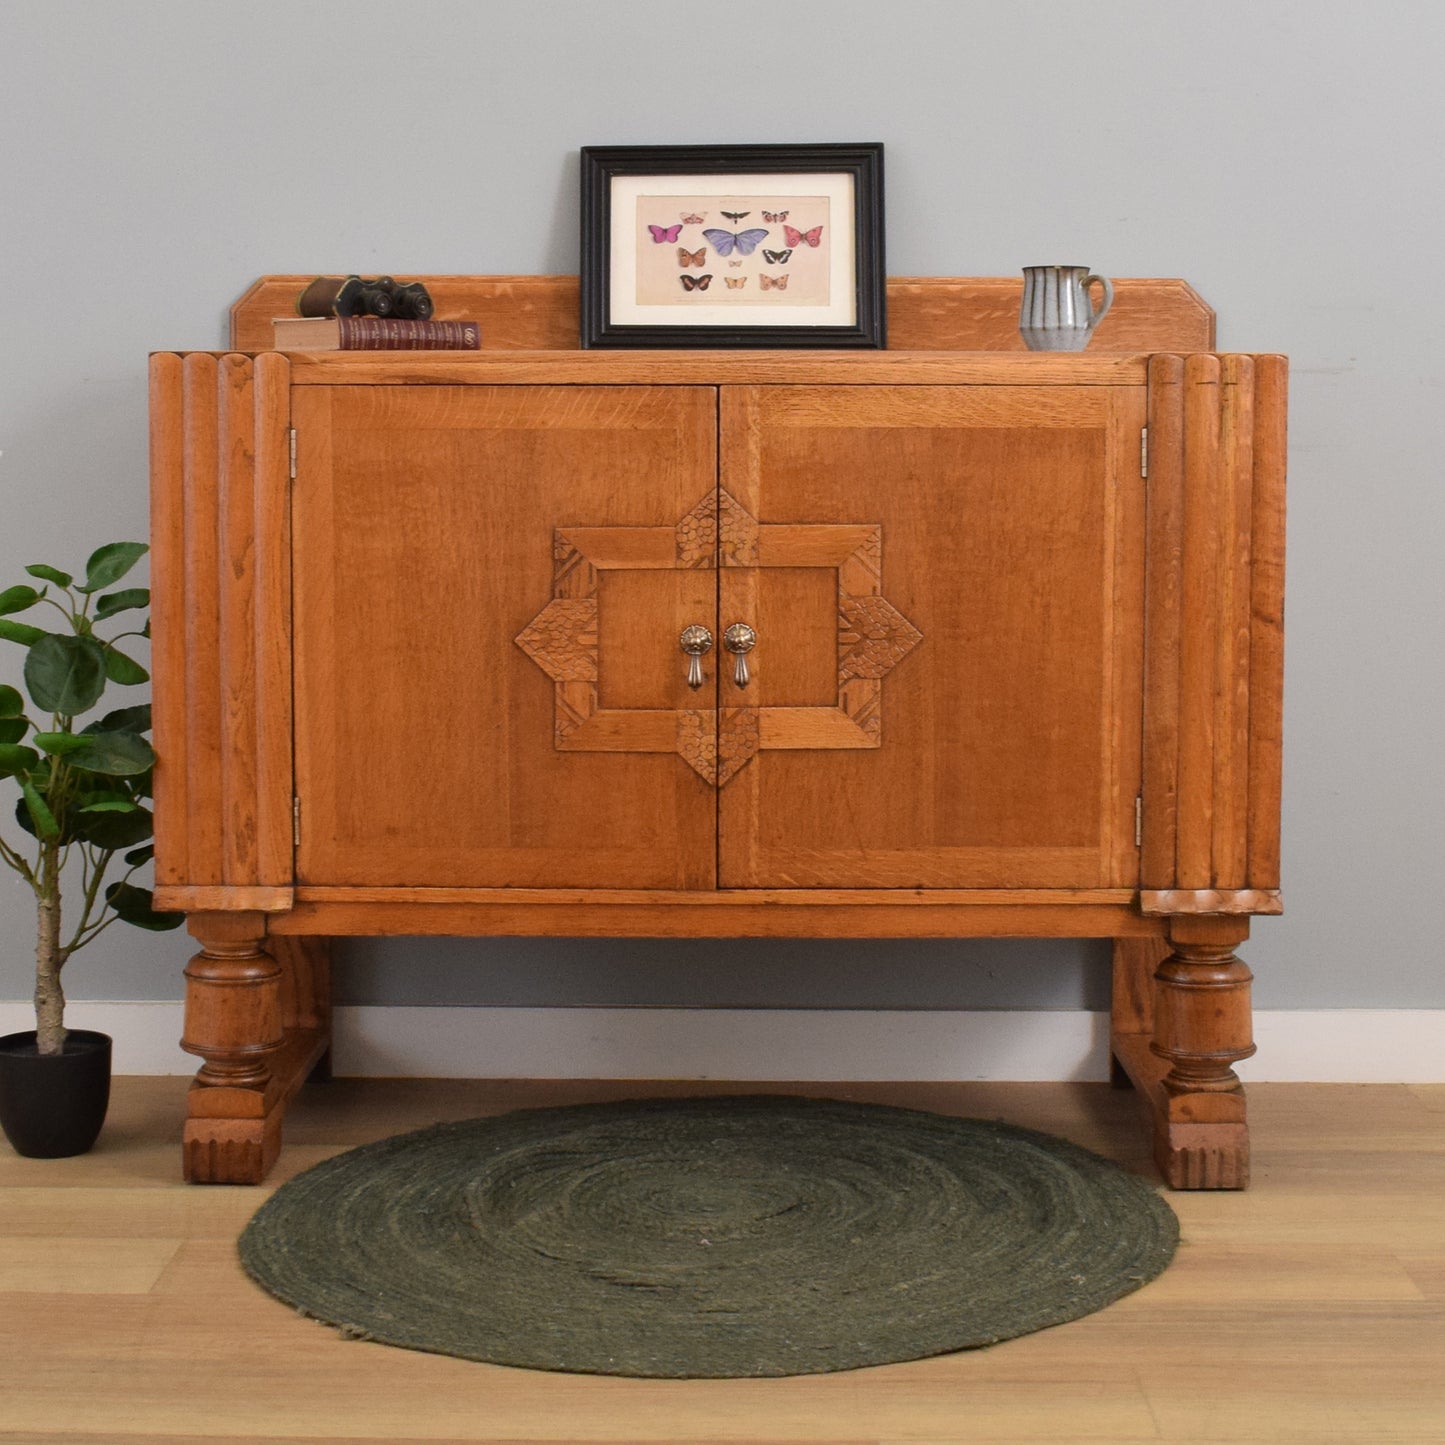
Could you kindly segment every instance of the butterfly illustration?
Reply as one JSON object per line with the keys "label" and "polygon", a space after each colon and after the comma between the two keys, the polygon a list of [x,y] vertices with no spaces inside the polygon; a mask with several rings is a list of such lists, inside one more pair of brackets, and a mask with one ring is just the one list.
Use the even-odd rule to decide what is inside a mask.
{"label": "butterfly illustration", "polygon": [[657,225],[649,224],[648,229],[651,234],[653,242],[657,244],[674,243],[678,240],[682,227],[681,223],[665,228]]}
{"label": "butterfly illustration", "polygon": [[741,260],[729,260],[727,264],[731,268],[742,267],[745,263]]}
{"label": "butterfly illustration", "polygon": [[762,272],[759,277],[761,290],[786,290],[789,278],[788,273],[775,277]]}
{"label": "butterfly illustration", "polygon": [[761,254],[767,264],[786,264],[792,255],[792,247],[784,250],[772,250],[764,249]]}
{"label": "butterfly illustration", "polygon": [[680,217],[682,224],[686,225],[697,224],[702,224],[706,218],[706,213],[680,213]]}
{"label": "butterfly illustration", "polygon": [[768,222],[775,223],[785,222],[788,218],[790,214],[790,210],[785,210],[778,212],[769,212],[765,210],[762,213],[763,219]]}
{"label": "butterfly illustration", "polygon": [[678,263],[680,267],[686,267],[692,265],[700,267],[705,264],[706,253],[707,247],[700,248],[694,252],[682,247],[678,247]]}
{"label": "butterfly illustration", "polygon": [[710,273],[697,277],[693,277],[689,275],[680,275],[679,279],[684,289],[689,292],[696,290],[701,291],[706,291],[713,277]]}
{"label": "butterfly illustration", "polygon": [[738,212],[730,212],[724,211],[720,213],[723,217],[736,223],[752,213],[750,211]]}
{"label": "butterfly illustration", "polygon": [[805,233],[799,231],[790,225],[784,225],[785,240],[790,248],[803,244],[816,248],[820,245],[820,239],[824,227],[820,225]]}
{"label": "butterfly illustration", "polygon": [[725,278],[728,289],[740,289],[746,286],[748,278],[746,276],[737,278],[729,277]]}
{"label": "butterfly illustration", "polygon": [[721,256],[726,257],[731,255],[735,246],[740,255],[745,256],[751,255],[760,242],[768,237],[768,231],[763,228],[753,228],[736,233],[714,228],[704,230],[703,235],[715,248]]}

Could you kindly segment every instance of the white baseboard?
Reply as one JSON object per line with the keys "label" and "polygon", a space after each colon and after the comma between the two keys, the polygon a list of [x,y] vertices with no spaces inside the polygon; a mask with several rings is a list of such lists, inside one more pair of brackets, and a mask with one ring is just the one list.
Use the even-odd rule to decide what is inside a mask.
{"label": "white baseboard", "polygon": [[[878,1080],[1098,1081],[1107,1077],[1108,1015],[1083,1011],[891,1011],[347,1006],[335,1014],[335,1070],[342,1076],[540,1078],[698,1078],[819,1081]],[[1246,1081],[1445,1083],[1445,1014],[1444,1010],[1256,1010],[1254,1021],[1258,1054],[1238,1067]],[[122,1074],[188,1074],[198,1063],[176,1045],[182,1031],[182,1006],[175,1002],[78,1002],[66,1012],[71,1027],[100,1029],[115,1038],[115,1070]],[[0,1002],[0,1034],[34,1027],[29,1003]]]}

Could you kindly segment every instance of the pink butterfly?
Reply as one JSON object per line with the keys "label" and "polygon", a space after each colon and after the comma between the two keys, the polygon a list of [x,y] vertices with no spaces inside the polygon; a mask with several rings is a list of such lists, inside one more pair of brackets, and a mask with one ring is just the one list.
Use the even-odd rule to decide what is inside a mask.
{"label": "pink butterfly", "polygon": [[701,224],[705,221],[706,213],[687,213],[681,215],[681,221],[683,225],[696,224]]}
{"label": "pink butterfly", "polygon": [[653,242],[658,244],[669,243],[675,243],[678,239],[682,227],[680,223],[666,228],[660,226],[649,224],[648,229],[651,234]]}
{"label": "pink butterfly", "polygon": [[801,232],[789,225],[784,225],[783,228],[786,242],[789,247],[795,247],[803,243],[816,249],[819,245],[822,232],[824,228],[820,225],[807,232]]}
{"label": "pink butterfly", "polygon": [[790,214],[790,210],[784,210],[777,212],[769,212],[765,210],[762,214],[765,221],[772,223],[781,223],[786,221]]}

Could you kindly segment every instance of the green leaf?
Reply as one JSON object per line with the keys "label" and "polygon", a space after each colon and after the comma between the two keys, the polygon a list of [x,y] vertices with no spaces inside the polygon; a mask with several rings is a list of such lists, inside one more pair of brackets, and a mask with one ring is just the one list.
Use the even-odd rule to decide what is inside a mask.
{"label": "green leaf", "polygon": [[150,600],[150,593],[148,589],[135,588],[123,590],[100,597],[97,602],[95,616],[99,621],[126,610],[148,607]]}
{"label": "green leaf", "polygon": [[25,571],[29,574],[57,584],[62,587],[69,587],[73,581],[72,575],[43,564],[34,564],[26,567]]}
{"label": "green leaf", "polygon": [[25,610],[40,600],[42,593],[27,585],[17,585],[0,592],[0,614],[7,614]]}
{"label": "green leaf", "polygon": [[48,712],[70,716],[86,711],[96,703],[104,690],[107,671],[107,652],[91,638],[44,635],[31,647],[24,666],[25,681],[36,706]]}
{"label": "green leaf", "polygon": [[10,744],[17,743],[24,737],[30,726],[29,719],[22,717],[0,718],[0,743]]}
{"label": "green leaf", "polygon": [[59,836],[60,830],[57,821],[33,784],[27,781],[22,783],[23,800],[34,826],[35,831],[43,840],[56,840]]}
{"label": "green leaf", "polygon": [[33,749],[12,743],[0,743],[0,776],[13,776],[22,772],[28,772],[39,764],[40,760],[39,754]]}
{"label": "green leaf", "polygon": [[15,816],[17,824],[28,834],[32,837],[38,837],[34,824],[30,817],[24,798],[22,797],[16,800]]}
{"label": "green leaf", "polygon": [[149,809],[137,806],[133,811],[125,812],[105,810],[95,812],[79,811],[69,822],[75,837],[104,849],[113,850],[132,847],[149,841],[153,835],[153,816]]}
{"label": "green leaf", "polygon": [[21,716],[24,711],[24,700],[22,694],[12,686],[0,684],[0,718],[12,718]]}
{"label": "green leaf", "polygon": [[26,624],[16,623],[0,616],[0,638],[31,646],[50,634],[39,628]]}
{"label": "green leaf", "polygon": [[148,732],[152,727],[151,704],[142,704],[109,712],[96,722],[88,725],[83,731],[89,734],[100,732],[125,731],[139,734]]}
{"label": "green leaf", "polygon": [[147,845],[134,849],[124,854],[124,861],[133,867],[142,865],[152,860],[155,851],[153,845]]}
{"label": "green leaf", "polygon": [[166,931],[178,927],[185,922],[186,914],[179,912],[157,912],[153,906],[153,894],[150,890],[119,882],[109,886],[105,891],[107,901],[119,918],[128,923],[154,931]]}
{"label": "green leaf", "polygon": [[81,748],[67,753],[67,761],[73,766],[91,773],[120,777],[141,774],[153,766],[155,756],[150,744],[142,737],[127,731],[80,734]]}
{"label": "green leaf", "polygon": [[145,668],[112,646],[107,646],[104,651],[104,672],[111,681],[121,685],[135,685],[148,681],[150,674]]}
{"label": "green leaf", "polygon": [[146,543],[120,542],[105,545],[92,554],[87,563],[85,584],[76,590],[84,593],[93,593],[111,585],[125,575],[148,550]]}
{"label": "green leaf", "polygon": [[49,732],[35,734],[35,745],[48,755],[64,757],[89,745],[84,736],[66,732]]}

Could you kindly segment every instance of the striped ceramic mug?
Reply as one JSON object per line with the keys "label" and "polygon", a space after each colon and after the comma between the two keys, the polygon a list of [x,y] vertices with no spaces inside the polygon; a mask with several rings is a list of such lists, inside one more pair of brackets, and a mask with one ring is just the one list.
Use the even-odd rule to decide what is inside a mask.
{"label": "striped ceramic mug", "polygon": [[[1086,347],[1094,329],[1111,307],[1114,289],[1107,278],[1090,272],[1087,266],[1046,265],[1023,268],[1024,284],[1020,318],[1020,333],[1029,350],[1079,351]],[[1089,287],[1096,282],[1102,287],[1102,302],[1096,310],[1091,303]]]}

